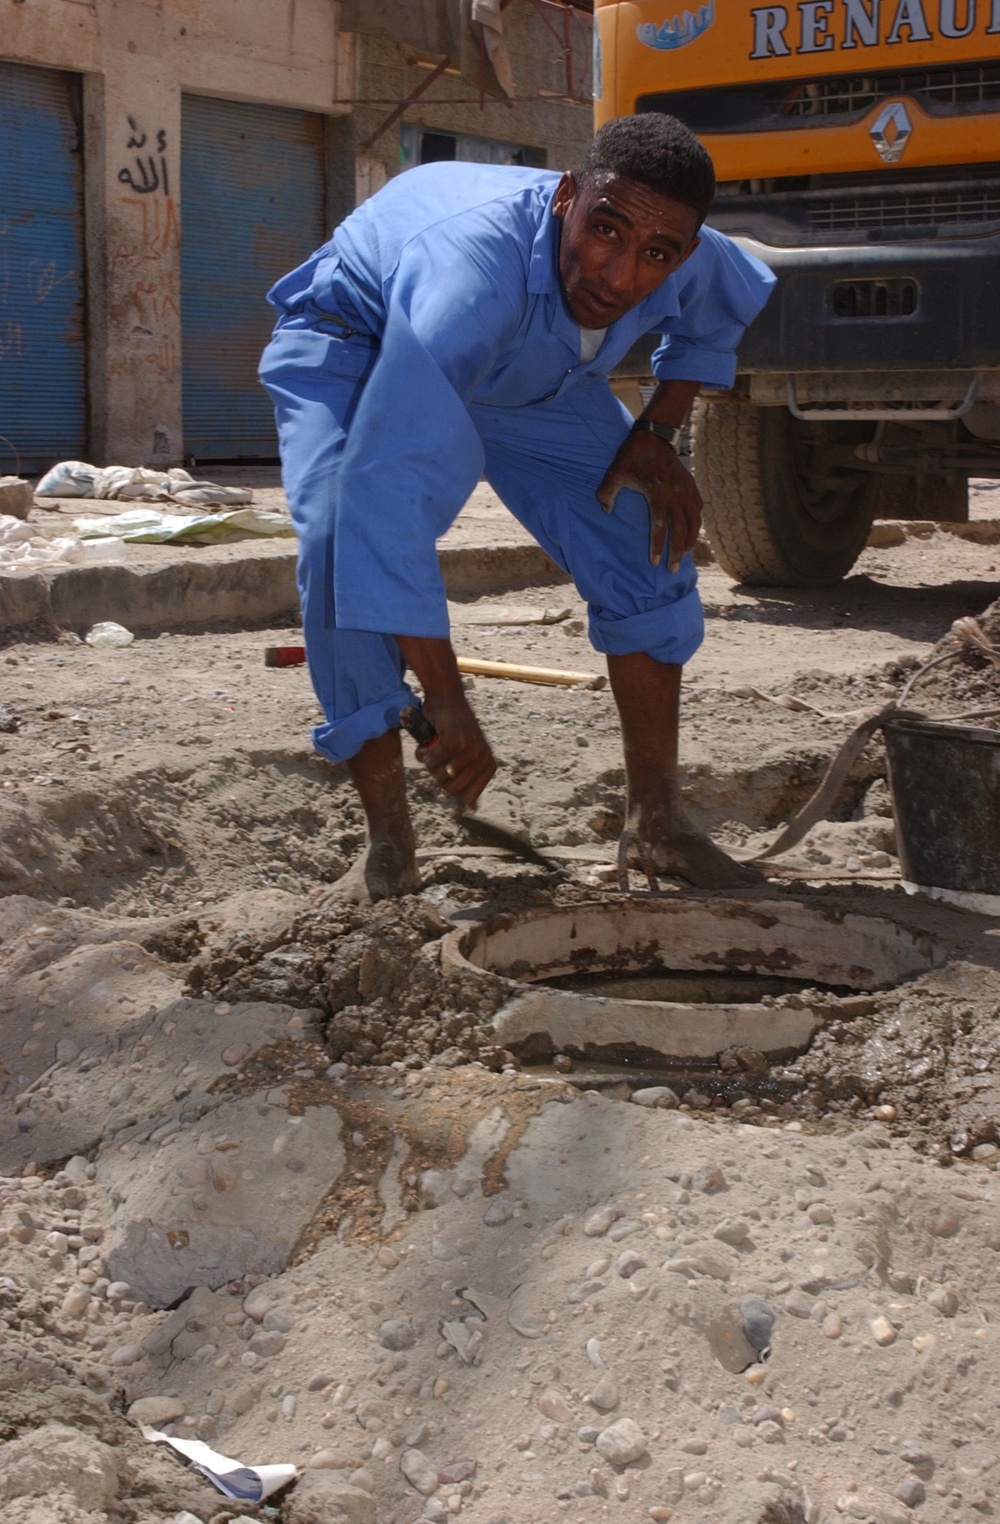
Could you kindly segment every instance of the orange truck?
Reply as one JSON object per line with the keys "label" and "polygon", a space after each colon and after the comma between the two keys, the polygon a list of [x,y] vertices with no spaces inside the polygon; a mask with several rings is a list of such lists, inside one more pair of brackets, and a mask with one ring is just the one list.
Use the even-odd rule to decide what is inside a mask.
{"label": "orange truck", "polygon": [[1000,477],[1000,0],[706,0],[687,11],[675,0],[595,0],[596,122],[647,110],[671,113],[691,126],[712,155],[720,185],[709,221],[768,264],[778,276],[778,288],[745,337],[736,387],[697,403],[691,445],[709,536],[722,567],[743,583],[787,585],[828,584],[846,575],[866,542],[873,517],[967,518],[969,477]]}

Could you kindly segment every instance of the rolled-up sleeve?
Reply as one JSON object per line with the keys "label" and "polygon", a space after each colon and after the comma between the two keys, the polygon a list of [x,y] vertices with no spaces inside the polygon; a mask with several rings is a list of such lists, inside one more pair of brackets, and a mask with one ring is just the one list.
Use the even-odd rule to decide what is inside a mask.
{"label": "rolled-up sleeve", "polygon": [[334,575],[336,619],[338,627],[395,634],[444,638],[449,634],[446,598],[435,542],[447,530],[482,475],[484,449],[466,407],[477,385],[490,371],[520,316],[509,292],[524,289],[524,277],[506,281],[487,250],[482,256],[439,232],[408,245],[386,285],[386,321],[379,354],[352,418],[341,471],[335,536]]}
{"label": "rolled-up sleeve", "polygon": [[776,279],[766,265],[743,251],[735,242],[708,228],[702,228],[700,246],[675,275],[679,313],[670,323],[652,357],[652,371],[658,380],[690,380],[711,388],[732,387],[736,373],[736,352],[745,329],[764,306]]}

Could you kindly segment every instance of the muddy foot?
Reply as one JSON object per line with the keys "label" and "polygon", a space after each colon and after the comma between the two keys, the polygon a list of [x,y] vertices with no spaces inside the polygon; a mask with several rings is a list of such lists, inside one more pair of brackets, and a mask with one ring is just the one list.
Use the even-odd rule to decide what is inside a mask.
{"label": "muddy foot", "polygon": [[[764,882],[764,876],[752,865],[738,862],[731,858],[704,833],[686,821],[668,830],[661,830],[651,839],[627,828],[622,836],[619,857],[619,882],[621,886],[623,874],[622,859],[624,855],[642,869],[650,883],[655,888],[654,872],[660,876],[682,878],[697,888],[714,889],[747,887]],[[627,889],[627,867],[623,872]]]}
{"label": "muddy foot", "polygon": [[321,908],[338,903],[367,904],[418,892],[422,884],[412,847],[405,847],[394,841],[382,840],[371,843],[362,855],[340,879],[319,891],[314,899]]}

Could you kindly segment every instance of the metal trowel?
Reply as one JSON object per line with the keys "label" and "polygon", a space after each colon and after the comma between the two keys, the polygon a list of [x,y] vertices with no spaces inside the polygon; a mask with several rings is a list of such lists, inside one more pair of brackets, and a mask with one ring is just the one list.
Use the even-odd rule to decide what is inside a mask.
{"label": "metal trowel", "polygon": [[[500,824],[485,819],[454,800],[456,823],[474,843],[508,851],[522,860],[541,867],[550,872],[566,875],[565,868],[533,846],[530,841]],[[430,749],[438,740],[437,731],[422,709],[411,706],[400,711],[400,724],[413,738],[422,749]]]}

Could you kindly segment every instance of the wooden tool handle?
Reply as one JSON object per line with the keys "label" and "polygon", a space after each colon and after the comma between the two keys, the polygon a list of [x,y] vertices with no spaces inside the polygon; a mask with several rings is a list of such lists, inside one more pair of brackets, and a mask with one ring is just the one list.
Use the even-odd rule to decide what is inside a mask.
{"label": "wooden tool handle", "polygon": [[607,685],[607,677],[600,675],[530,666],[521,664],[483,660],[459,656],[457,660],[458,671],[466,674],[499,678],[550,685],[569,686],[585,686],[592,689],[600,689]]}

